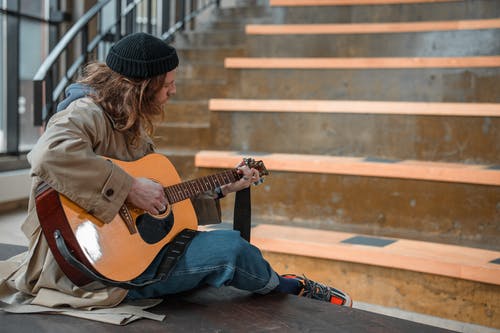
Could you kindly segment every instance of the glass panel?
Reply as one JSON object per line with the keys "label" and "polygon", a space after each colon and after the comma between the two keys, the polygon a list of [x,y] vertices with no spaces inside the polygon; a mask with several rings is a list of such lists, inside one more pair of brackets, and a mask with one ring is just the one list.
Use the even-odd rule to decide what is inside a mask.
{"label": "glass panel", "polygon": [[44,16],[42,10],[43,1],[23,0],[21,0],[20,3],[20,13],[36,17],[40,17],[40,18]]}
{"label": "glass panel", "polygon": [[[42,60],[46,57],[48,48],[48,41],[47,24],[37,22],[28,20],[21,20],[20,29],[20,88],[18,101],[20,118],[20,136],[19,151],[25,151],[30,150],[41,134],[41,128],[33,125],[34,118],[33,105],[33,85],[32,80],[34,75],[41,64]],[[45,17],[45,5],[47,1],[39,1],[21,0],[20,8],[22,13],[30,14],[37,17]]]}
{"label": "glass panel", "polygon": [[20,151],[25,151],[30,150],[41,134],[41,128],[33,126],[34,117],[33,106],[33,84],[32,80],[42,61],[46,57],[48,48],[47,41],[47,33],[48,25],[30,20],[21,20],[20,29],[20,94],[18,100],[20,119],[20,142],[19,147]]}

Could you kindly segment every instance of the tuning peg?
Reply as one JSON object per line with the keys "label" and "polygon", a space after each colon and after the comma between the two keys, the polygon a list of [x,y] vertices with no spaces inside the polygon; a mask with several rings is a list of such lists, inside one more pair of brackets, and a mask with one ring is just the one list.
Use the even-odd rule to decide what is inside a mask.
{"label": "tuning peg", "polygon": [[259,180],[253,183],[253,185],[257,186],[258,185],[262,184],[264,181],[263,177],[262,179],[261,177]]}

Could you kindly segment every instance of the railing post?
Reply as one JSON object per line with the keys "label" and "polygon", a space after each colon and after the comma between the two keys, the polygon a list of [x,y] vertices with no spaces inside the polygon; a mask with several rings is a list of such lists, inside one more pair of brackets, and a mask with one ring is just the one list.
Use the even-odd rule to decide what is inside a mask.
{"label": "railing post", "polygon": [[43,89],[44,95],[44,106],[42,109],[42,125],[48,121],[53,114],[53,92],[54,88],[53,81],[54,83],[53,77],[54,73],[53,69],[56,67],[54,67],[50,70],[49,70],[48,74],[44,81],[44,91]]}
{"label": "railing post", "polygon": [[85,64],[88,60],[88,54],[87,49],[89,37],[88,39],[89,29],[88,23],[82,30],[81,35],[81,48],[82,54],[84,58],[84,62]]}
{"label": "railing post", "polygon": [[[134,8],[133,10],[126,15],[125,22],[125,35],[127,35],[133,32],[134,30],[134,20],[136,15],[136,9]],[[134,1],[132,0],[127,0],[127,3],[128,5],[132,3]]]}
{"label": "railing post", "polygon": [[164,0],[162,7],[162,17],[161,30],[161,34],[165,33],[169,28],[170,26],[171,6],[171,1],[169,0]]}
{"label": "railing post", "polygon": [[183,31],[185,30],[185,24],[184,19],[186,16],[186,8],[185,1],[183,0],[178,0],[177,3],[176,9],[177,17],[176,21],[179,22],[181,22],[181,26],[180,30]]}
{"label": "railing post", "polygon": [[[20,132],[19,99],[19,75],[20,69],[19,62],[20,48],[19,44],[20,38],[20,18],[15,15],[7,15],[6,20],[6,32],[9,45],[6,55],[6,81],[5,97],[6,101],[5,105],[6,109],[6,153],[16,155],[19,153]],[[9,0],[7,3],[7,9],[18,13],[20,9],[20,0]]]}
{"label": "railing post", "polygon": [[115,10],[116,19],[117,23],[115,29],[114,40],[115,42],[121,39],[122,27],[122,17],[121,19],[122,7],[121,5],[122,1],[120,0],[116,0],[115,3],[116,3]]}
{"label": "railing post", "polygon": [[147,32],[150,34],[152,34],[152,0],[148,0],[147,3]]}
{"label": "railing post", "polygon": [[[196,11],[197,9],[197,0],[191,0],[190,5],[190,13],[192,13]],[[194,30],[195,28],[195,19],[192,19],[190,25],[190,30]]]}

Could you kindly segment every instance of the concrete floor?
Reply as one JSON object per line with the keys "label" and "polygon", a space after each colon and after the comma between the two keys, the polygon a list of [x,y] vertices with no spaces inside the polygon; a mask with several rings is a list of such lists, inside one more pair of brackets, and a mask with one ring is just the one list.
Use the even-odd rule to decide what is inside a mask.
{"label": "concrete floor", "polygon": [[[500,330],[461,322],[443,319],[442,318],[405,311],[395,308],[385,307],[373,304],[359,302],[354,302],[354,307],[360,309],[385,315],[421,323],[447,329],[458,332],[471,333],[500,333]],[[14,211],[0,214],[0,243],[19,245],[27,246],[27,241],[20,229],[26,215],[26,211]],[[211,229],[209,227],[205,229]]]}

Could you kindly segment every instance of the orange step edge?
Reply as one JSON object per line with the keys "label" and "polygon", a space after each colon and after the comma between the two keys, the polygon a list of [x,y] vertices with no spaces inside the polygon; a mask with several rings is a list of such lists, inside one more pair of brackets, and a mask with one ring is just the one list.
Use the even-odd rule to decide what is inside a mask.
{"label": "orange step edge", "polygon": [[375,236],[367,236],[378,238],[396,240],[394,243],[381,247],[345,243],[341,241],[356,236],[364,235],[297,227],[261,224],[252,228],[252,238],[251,242],[263,251],[267,251],[326,259],[344,261],[433,274],[486,283],[500,285],[500,265],[490,262],[500,258],[500,252],[452,245]]}
{"label": "orange step edge", "polygon": [[252,112],[305,112],[328,113],[371,114],[421,115],[444,116],[473,116],[496,117],[500,116],[500,103],[460,103],[438,102],[410,102],[388,101],[366,101],[344,100],[269,100],[247,99],[209,99],[209,111],[224,111],[235,112],[239,111]]}
{"label": "orange step edge", "polygon": [[[355,157],[344,157],[320,155],[267,153],[254,153],[256,159],[262,159],[269,171],[299,172],[333,174],[373,177],[391,178],[460,183],[475,184],[493,186],[500,186],[500,170],[490,169],[485,165],[477,165],[465,164],[408,160],[396,161],[392,163],[386,163],[367,161],[363,158]],[[248,156],[235,151],[215,151],[203,150],[195,153],[195,166],[210,168],[232,168],[244,158]]]}
{"label": "orange step edge", "polygon": [[225,68],[242,69],[378,69],[429,68],[464,68],[487,67],[500,67],[500,56],[473,56],[471,57],[379,57],[357,58],[342,58],[338,57],[330,58],[321,57],[311,58],[298,58],[258,57],[250,58],[246,57],[232,58],[226,58],[224,62]]}
{"label": "orange step edge", "polygon": [[245,30],[246,34],[253,35],[266,35],[307,34],[363,34],[386,33],[420,32],[470,30],[493,29],[500,28],[500,19],[496,18],[494,19],[466,20],[448,21],[403,22],[371,23],[355,23],[333,24],[252,24],[246,25]]}

